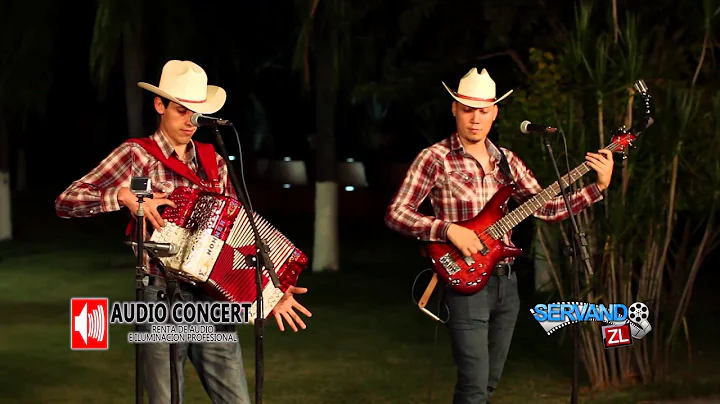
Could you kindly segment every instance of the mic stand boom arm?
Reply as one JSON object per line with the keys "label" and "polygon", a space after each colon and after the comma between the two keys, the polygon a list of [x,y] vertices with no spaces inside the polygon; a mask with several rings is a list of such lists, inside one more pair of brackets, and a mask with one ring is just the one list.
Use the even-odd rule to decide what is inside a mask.
{"label": "mic stand boom arm", "polygon": [[[590,276],[593,272],[590,262],[585,233],[581,232],[575,218],[566,188],[568,184],[562,180],[553,152],[551,144],[546,133],[543,133],[542,137],[545,145],[549,153],[551,162],[558,180],[563,199],[567,208],[571,225],[572,239],[575,247],[568,247],[568,254],[571,260],[571,278],[572,282],[571,287],[574,300],[578,302],[580,297],[579,268],[579,262],[577,259],[577,252],[579,251]],[[573,369],[571,399],[571,404],[577,404],[578,396],[579,344],[579,329],[577,323],[573,328]]]}
{"label": "mic stand boom arm", "polygon": [[256,399],[255,404],[262,404],[264,373],[263,336],[264,334],[264,311],[262,297],[262,268],[266,269],[274,286],[280,288],[280,283],[277,274],[274,269],[273,264],[269,258],[269,250],[265,242],[261,239],[259,231],[254,220],[254,213],[251,206],[247,189],[242,186],[230,164],[228,155],[218,125],[214,123],[213,128],[218,146],[218,150],[222,158],[226,161],[228,168],[228,173],[239,199],[245,209],[249,223],[253,233],[256,246],[256,254],[255,258],[256,270],[256,306],[255,335],[256,389],[255,393]]}

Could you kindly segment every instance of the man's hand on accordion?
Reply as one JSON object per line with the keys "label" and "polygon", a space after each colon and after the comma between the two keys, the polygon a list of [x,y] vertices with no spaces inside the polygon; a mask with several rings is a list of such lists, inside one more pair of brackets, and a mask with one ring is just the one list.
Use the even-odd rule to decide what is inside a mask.
{"label": "man's hand on accordion", "polygon": [[278,326],[281,331],[285,331],[283,323],[283,318],[287,321],[290,327],[296,332],[299,331],[295,323],[297,323],[303,330],[307,327],[300,317],[293,309],[296,309],[307,316],[312,317],[312,313],[294,299],[294,294],[303,294],[307,292],[307,288],[303,288],[290,286],[281,300],[277,304],[272,311],[271,314],[275,316]]}
{"label": "man's hand on accordion", "polygon": [[[168,194],[160,193],[153,193],[153,198],[144,199],[143,204],[143,212],[145,219],[145,224],[149,221],[156,230],[160,231],[163,226],[164,228],[164,222],[158,210],[159,207],[165,205],[176,207],[175,203],[168,199],[167,198]],[[134,219],[136,218],[138,212],[139,204],[136,197],[129,188],[125,187],[120,189],[118,193],[117,199],[120,205],[127,207]]]}

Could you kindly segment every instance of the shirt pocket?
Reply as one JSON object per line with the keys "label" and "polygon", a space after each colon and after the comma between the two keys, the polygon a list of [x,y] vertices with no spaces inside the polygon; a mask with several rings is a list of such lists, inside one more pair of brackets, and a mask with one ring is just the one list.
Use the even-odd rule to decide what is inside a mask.
{"label": "shirt pocket", "polygon": [[446,182],[448,189],[454,198],[464,201],[470,202],[477,198],[477,193],[476,188],[478,179],[477,179],[470,173],[462,171],[450,171],[446,177]]}

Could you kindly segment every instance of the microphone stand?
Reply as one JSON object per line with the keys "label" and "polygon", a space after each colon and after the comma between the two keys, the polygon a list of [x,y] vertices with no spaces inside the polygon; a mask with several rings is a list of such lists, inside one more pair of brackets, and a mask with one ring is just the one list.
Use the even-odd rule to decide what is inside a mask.
{"label": "microphone stand", "polygon": [[[135,192],[139,206],[137,214],[135,227],[136,231],[137,247],[136,272],[135,281],[136,297],[136,301],[140,302],[144,301],[144,280],[146,276],[144,257],[144,212],[143,207],[144,197],[152,197],[152,194],[140,192]],[[136,380],[136,404],[141,404],[144,402],[143,393],[144,369],[142,361],[142,353],[140,348],[140,344],[135,344]],[[140,326],[136,323],[134,327],[135,332],[139,332]]]}
{"label": "microphone stand", "polygon": [[[169,311],[172,307],[177,291],[177,279],[167,271],[164,266],[155,253],[151,248],[147,248],[146,250],[152,259],[162,272],[166,287],[166,291],[164,293],[162,290],[158,291],[158,298],[160,301],[167,300],[168,307]],[[179,385],[177,369],[177,361],[178,357],[177,352],[177,344],[169,341],[170,378],[171,386],[171,404],[179,404]]]}
{"label": "microphone stand", "polygon": [[[569,218],[571,225],[572,238],[574,246],[566,246],[565,254],[570,258],[571,262],[572,279],[571,288],[575,301],[579,301],[580,296],[579,265],[577,254],[579,252],[590,274],[594,274],[590,263],[585,234],[581,232],[575,218],[569,198],[566,189],[566,184],[561,177],[553,152],[552,147],[546,132],[543,132],[542,137],[545,145],[550,155],[552,164],[557,177],[564,202],[569,213]],[[571,398],[571,404],[578,404],[578,375],[580,347],[579,342],[579,324],[573,325],[573,368]]]}
{"label": "microphone stand", "polygon": [[[176,281],[174,277],[170,276],[152,249],[146,248],[144,244],[145,233],[143,204],[145,198],[152,198],[153,194],[146,192],[133,190],[139,204],[136,219],[136,244],[137,248],[136,261],[136,301],[140,302],[144,301],[144,288],[146,284],[144,280],[151,275],[147,273],[145,266],[145,251],[153,259],[163,272],[166,284],[168,304],[170,308],[176,292]],[[169,342],[171,381],[171,400],[172,404],[179,404],[179,383],[177,377],[176,361],[177,359],[177,345]],[[144,370],[142,354],[139,344],[135,344],[136,366],[136,404],[142,404],[144,401],[143,394]],[[140,326],[137,322],[133,327],[136,332],[140,331]],[[158,298],[162,300],[162,291],[159,291]]]}
{"label": "microphone stand", "polygon": [[248,191],[241,184],[229,163],[229,158],[217,124],[215,121],[212,125],[218,147],[218,151],[228,164],[228,171],[232,184],[236,191],[240,202],[244,206],[250,226],[252,230],[256,247],[256,256],[252,257],[256,265],[256,308],[255,331],[255,346],[256,386],[255,394],[256,404],[261,404],[262,400],[264,376],[264,352],[263,347],[264,325],[264,313],[262,297],[262,268],[266,269],[275,287],[280,287],[280,283],[269,256],[269,249],[264,240],[261,239],[259,231],[254,220],[254,212],[251,211],[249,200]]}

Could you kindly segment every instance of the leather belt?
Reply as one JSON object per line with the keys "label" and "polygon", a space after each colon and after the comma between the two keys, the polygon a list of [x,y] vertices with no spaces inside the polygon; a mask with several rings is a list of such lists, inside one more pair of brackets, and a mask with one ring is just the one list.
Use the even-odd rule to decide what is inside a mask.
{"label": "leather belt", "polygon": [[493,276],[506,276],[510,273],[511,269],[510,265],[506,263],[502,263],[504,264],[498,264],[494,269],[492,273]]}

